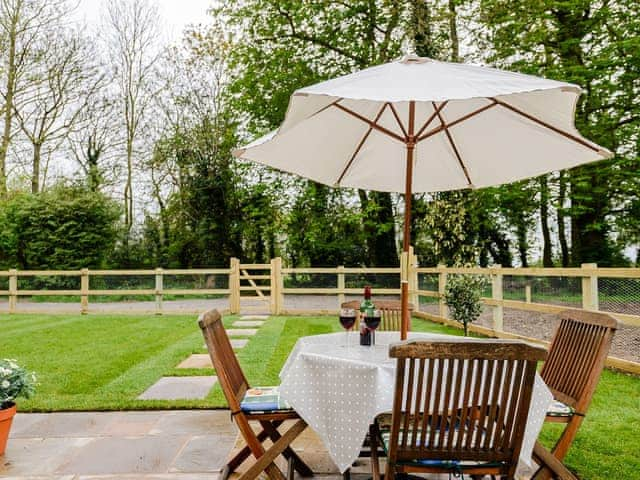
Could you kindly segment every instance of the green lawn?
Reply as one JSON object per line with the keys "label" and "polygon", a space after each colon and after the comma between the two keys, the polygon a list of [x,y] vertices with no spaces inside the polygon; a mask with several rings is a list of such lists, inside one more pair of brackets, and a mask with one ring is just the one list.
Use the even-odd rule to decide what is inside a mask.
{"label": "green lawn", "polygon": [[[155,408],[204,408],[223,407],[225,403],[218,386],[205,399],[196,401],[140,401],[135,398],[161,377],[168,375],[199,375],[202,371],[175,369],[178,363],[192,353],[204,353],[202,337],[193,315],[184,316],[60,315],[2,315],[0,319],[0,357],[15,358],[38,373],[40,384],[35,398],[20,402],[20,411],[144,409]],[[640,470],[640,441],[637,433],[640,427],[640,379],[632,376],[605,371],[591,409],[567,460],[568,465],[586,479],[634,478]],[[278,384],[278,372],[298,337],[341,330],[336,320],[328,317],[272,317],[237,355],[251,384]],[[460,334],[460,331],[416,319],[413,324],[415,330]],[[548,425],[543,432],[545,443],[551,442],[556,431]],[[225,324],[233,323],[234,317],[226,317]]]}

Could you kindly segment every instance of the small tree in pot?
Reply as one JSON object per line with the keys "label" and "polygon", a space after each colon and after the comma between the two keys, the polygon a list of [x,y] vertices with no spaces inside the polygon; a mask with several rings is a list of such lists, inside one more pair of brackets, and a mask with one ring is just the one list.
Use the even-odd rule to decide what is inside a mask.
{"label": "small tree in pot", "polygon": [[19,366],[15,360],[9,359],[0,359],[0,455],[4,454],[7,440],[12,421],[16,411],[16,407],[15,400],[20,397],[28,398],[34,393],[36,382],[36,377],[34,373],[30,372]]}
{"label": "small tree in pot", "polygon": [[464,335],[468,336],[468,324],[474,322],[478,318],[481,313],[482,309],[481,299],[482,293],[488,282],[484,277],[476,275],[471,275],[461,274],[448,277],[444,297],[446,305],[448,306],[453,319],[463,324],[464,331]]}

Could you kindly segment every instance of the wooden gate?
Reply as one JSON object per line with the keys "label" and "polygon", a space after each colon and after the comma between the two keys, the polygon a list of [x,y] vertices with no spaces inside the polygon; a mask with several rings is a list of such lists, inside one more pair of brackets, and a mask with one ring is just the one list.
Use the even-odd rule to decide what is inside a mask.
{"label": "wooden gate", "polygon": [[274,258],[271,263],[259,264],[242,264],[237,258],[231,258],[230,288],[230,309],[232,313],[265,313],[278,314],[280,310],[279,292],[280,290],[279,283],[281,267],[281,258]]}

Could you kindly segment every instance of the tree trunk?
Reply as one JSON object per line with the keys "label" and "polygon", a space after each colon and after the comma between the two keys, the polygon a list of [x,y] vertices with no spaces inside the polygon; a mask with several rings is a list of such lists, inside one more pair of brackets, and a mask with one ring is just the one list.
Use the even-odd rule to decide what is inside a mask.
{"label": "tree trunk", "polygon": [[451,45],[451,62],[459,62],[459,40],[457,28],[457,19],[456,4],[456,0],[449,0],[448,4],[449,10],[449,22]]}
{"label": "tree trunk", "polygon": [[130,232],[133,224],[133,201],[132,184],[133,140],[130,136],[127,140],[127,174],[124,193],[125,221],[125,226],[127,234]]}
{"label": "tree trunk", "polygon": [[597,263],[603,266],[610,266],[612,262],[612,251],[608,240],[609,227],[606,217],[609,207],[609,201],[607,195],[603,193],[606,189],[606,180],[595,164],[577,168],[572,174],[571,194],[572,210],[572,264],[577,265],[584,263]]}
{"label": "tree trunk", "polygon": [[520,259],[521,265],[524,268],[528,267],[527,252],[528,254],[528,246],[527,235],[528,233],[526,225],[524,221],[519,221],[516,226],[516,234],[518,242],[518,251]]}
{"label": "tree trunk", "polygon": [[8,56],[8,63],[6,73],[6,82],[4,122],[3,128],[2,139],[0,145],[0,198],[6,197],[7,191],[7,173],[6,162],[8,150],[10,142],[13,116],[13,101],[15,92],[16,74],[16,32],[18,16],[17,14],[11,19],[11,29],[9,37]]}
{"label": "tree trunk", "polygon": [[390,192],[371,192],[370,196],[376,203],[375,214],[373,221],[376,228],[374,240],[374,249],[372,257],[372,265],[378,267],[394,267],[399,265],[399,260],[395,236],[395,221],[393,213],[393,205]]}
{"label": "tree trunk", "polygon": [[33,194],[39,193],[40,188],[40,177],[41,155],[41,143],[34,143],[33,146],[32,172],[31,185],[31,190]]}
{"label": "tree trunk", "polygon": [[553,267],[552,249],[550,232],[548,222],[548,208],[549,194],[547,180],[546,176],[539,177],[540,193],[540,211],[541,227],[543,238],[543,267]]}
{"label": "tree trunk", "polygon": [[557,212],[557,220],[559,241],[561,250],[561,259],[562,267],[569,267],[569,253],[565,228],[565,220],[564,205],[566,197],[566,178],[564,172],[560,170],[559,175],[559,190]]}

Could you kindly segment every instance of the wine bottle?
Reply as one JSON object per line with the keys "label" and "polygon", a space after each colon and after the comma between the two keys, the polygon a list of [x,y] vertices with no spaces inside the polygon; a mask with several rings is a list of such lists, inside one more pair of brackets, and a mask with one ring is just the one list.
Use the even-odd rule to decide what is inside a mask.
{"label": "wine bottle", "polygon": [[364,291],[364,298],[360,305],[360,311],[363,315],[372,316],[375,309],[374,304],[371,299],[371,286],[365,286]]}
{"label": "wine bottle", "polygon": [[371,286],[365,286],[364,293],[364,298],[360,306],[360,345],[367,346],[371,346],[372,342],[371,336],[372,338],[371,332],[366,325],[366,316],[373,316],[374,311],[375,307],[371,299]]}

